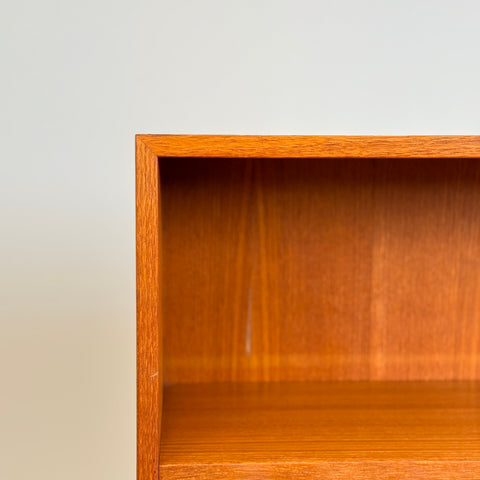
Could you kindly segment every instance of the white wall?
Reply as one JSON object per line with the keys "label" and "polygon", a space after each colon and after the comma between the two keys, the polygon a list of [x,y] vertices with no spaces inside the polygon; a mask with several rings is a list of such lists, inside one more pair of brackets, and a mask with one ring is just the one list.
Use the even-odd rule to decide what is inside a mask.
{"label": "white wall", "polygon": [[480,134],[480,3],[475,1],[410,0],[394,1],[176,0],[167,1],[87,0],[17,0],[3,3],[0,10],[0,325],[0,479],[11,480],[32,478],[54,480],[131,480],[135,474],[135,290],[134,267],[134,133],[409,134]]}

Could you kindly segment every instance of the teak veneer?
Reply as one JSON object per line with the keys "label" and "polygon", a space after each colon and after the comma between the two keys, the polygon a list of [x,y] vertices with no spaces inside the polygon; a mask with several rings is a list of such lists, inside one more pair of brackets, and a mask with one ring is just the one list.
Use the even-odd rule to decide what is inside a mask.
{"label": "teak veneer", "polygon": [[137,476],[138,480],[244,478],[480,479],[480,136],[361,137],[138,135],[136,141],[137,285]]}

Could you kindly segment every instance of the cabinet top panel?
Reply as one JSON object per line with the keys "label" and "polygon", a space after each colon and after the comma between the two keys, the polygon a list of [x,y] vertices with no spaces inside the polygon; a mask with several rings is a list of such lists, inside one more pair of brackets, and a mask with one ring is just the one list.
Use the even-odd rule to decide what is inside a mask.
{"label": "cabinet top panel", "polygon": [[143,144],[158,157],[208,157],[231,158],[375,158],[480,158],[480,136],[259,136],[227,135],[137,135],[136,141]]}

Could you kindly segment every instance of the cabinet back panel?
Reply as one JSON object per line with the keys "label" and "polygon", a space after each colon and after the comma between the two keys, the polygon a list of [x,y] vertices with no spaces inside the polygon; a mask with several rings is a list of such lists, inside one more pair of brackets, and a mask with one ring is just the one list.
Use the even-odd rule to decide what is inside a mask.
{"label": "cabinet back panel", "polygon": [[433,159],[207,159],[178,158],[160,159],[163,235],[163,296],[164,374],[165,382],[328,380],[480,379],[480,363],[477,359],[480,346],[480,164],[479,160]]}

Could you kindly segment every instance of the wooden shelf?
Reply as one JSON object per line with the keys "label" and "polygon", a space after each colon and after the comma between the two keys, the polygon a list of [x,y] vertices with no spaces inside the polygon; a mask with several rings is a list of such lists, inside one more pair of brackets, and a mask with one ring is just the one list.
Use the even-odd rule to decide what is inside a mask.
{"label": "wooden shelf", "polygon": [[319,382],[179,384],[165,386],[160,451],[160,479],[288,478],[359,479],[420,479],[467,479],[480,478],[480,382]]}
{"label": "wooden shelf", "polygon": [[396,479],[480,480],[480,136],[410,136],[404,137],[139,135],[136,139],[137,375],[137,480],[182,479]]}

